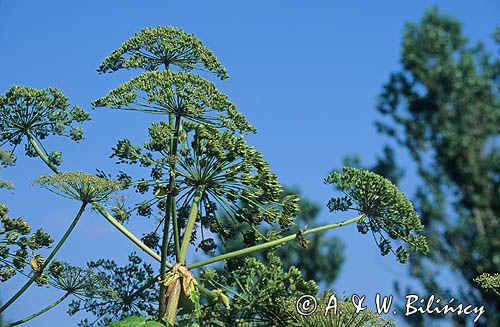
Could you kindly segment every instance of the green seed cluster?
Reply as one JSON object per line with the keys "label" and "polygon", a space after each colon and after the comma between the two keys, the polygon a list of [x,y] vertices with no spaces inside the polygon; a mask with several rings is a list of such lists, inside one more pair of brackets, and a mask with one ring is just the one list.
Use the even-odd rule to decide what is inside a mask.
{"label": "green seed cluster", "polygon": [[484,289],[488,291],[491,291],[495,293],[499,296],[500,296],[500,273],[484,273],[474,279],[474,281]]}
{"label": "green seed cluster", "polygon": [[[141,201],[128,210],[116,210],[117,219],[127,218],[135,210],[139,216],[156,217],[155,204],[161,216],[167,207],[167,198],[171,195],[176,196],[176,222],[180,229],[185,229],[194,195],[201,191],[202,196],[197,207],[198,215],[196,222],[202,226],[198,247],[207,253],[211,253],[217,248],[213,238],[204,238],[203,229],[218,235],[223,241],[234,238],[239,226],[244,223],[254,231],[257,225],[264,221],[270,224],[277,223],[284,230],[291,225],[298,210],[298,197],[290,195],[281,200],[282,187],[259,152],[247,145],[241,135],[257,131],[213,83],[190,71],[196,69],[211,72],[223,79],[227,77],[225,70],[207,48],[194,36],[173,28],[158,27],[143,30],[127,41],[107,58],[98,70],[102,73],[131,68],[140,68],[147,71],[119,86],[91,104],[95,107],[103,107],[163,115],[167,120],[152,124],[149,130],[149,140],[138,146],[127,139],[121,140],[113,150],[112,157],[118,158],[118,163],[135,164],[151,169],[150,177],[132,181],[132,177],[122,172],[118,178],[141,194],[152,191],[154,198]],[[151,248],[157,248],[158,235],[154,232],[145,235],[143,239]],[[248,241],[257,242],[266,236],[259,232],[251,237],[247,237]],[[218,212],[225,212],[230,220],[217,219]],[[192,235],[192,243],[199,238],[195,230]],[[175,185],[170,185],[171,176],[175,176]]]}
{"label": "green seed cluster", "polygon": [[244,221],[253,224],[257,224],[264,220],[269,223],[277,222],[284,228],[290,226],[298,209],[298,198],[290,195],[280,202],[280,196],[283,190],[275,175],[271,171],[269,165],[263,158],[262,154],[246,143],[243,137],[235,135],[229,131],[220,131],[212,127],[198,124],[186,123],[185,128],[194,131],[190,146],[183,146],[180,152],[179,164],[182,170],[178,172],[181,183],[189,187],[203,187],[207,196],[207,203],[214,201],[232,217],[236,218],[240,223]]}
{"label": "green seed cluster", "polygon": [[136,110],[156,114],[171,114],[178,115],[192,121],[244,132],[255,132],[255,128],[249,124],[243,115],[237,111],[235,105],[228,100],[226,95],[217,90],[213,83],[195,74],[183,72],[161,71],[146,72],[121,85],[104,96],[92,102],[94,107],[106,107],[115,109]]}
{"label": "green seed cluster", "polygon": [[291,299],[296,299],[305,294],[316,294],[319,290],[314,281],[306,281],[299,270],[293,266],[287,270],[277,255],[270,251],[263,262],[253,257],[237,258],[227,261],[226,269],[218,271],[211,269],[204,269],[200,274],[200,280],[208,287],[213,288],[215,292],[221,292],[229,297],[230,310],[218,303],[210,303],[202,309],[201,315],[204,322],[212,326],[253,326],[257,325],[268,326],[290,326],[295,319],[294,314],[287,305]]}
{"label": "green seed cluster", "polygon": [[[332,198],[327,205],[331,212],[339,211],[356,210],[367,217],[358,222],[358,230],[362,233],[372,232],[379,235],[378,245],[382,254],[386,255],[392,251],[391,240],[401,240],[407,243],[410,249],[414,252],[428,253],[428,247],[425,237],[416,233],[424,229],[419,217],[409,199],[393,184],[388,180],[367,170],[346,167],[340,172],[333,172],[325,179],[325,183],[334,185],[338,191],[342,192],[344,196]],[[399,261],[403,263],[408,260],[409,252],[405,247],[400,246],[395,253]]]}
{"label": "green seed cluster", "polygon": [[64,197],[88,203],[106,201],[110,194],[118,190],[122,187],[121,183],[105,178],[91,175],[81,172],[65,172],[57,175],[44,175],[35,180],[34,184],[37,184],[55,193]]}
{"label": "green seed cluster", "polygon": [[209,49],[205,47],[201,41],[195,36],[187,33],[178,28],[172,27],[159,26],[157,27],[145,28],[126,41],[117,49],[104,59],[97,71],[101,73],[112,72],[122,69],[138,68],[150,71],[156,70],[163,65],[167,67],[173,65],[183,70],[191,70],[196,69],[211,72],[217,75],[220,79],[225,79],[228,77],[225,69]]}
{"label": "green seed cluster", "polygon": [[23,271],[25,267],[29,264],[30,258],[30,252],[49,247],[53,241],[48,234],[39,228],[35,233],[31,234],[31,228],[22,217],[15,219],[8,217],[8,209],[6,205],[0,203],[0,282],[4,282],[14,276],[18,272]]}
{"label": "green seed cluster", "polygon": [[[151,167],[151,180],[140,180],[134,183],[138,192],[143,194],[152,189],[156,199],[141,202],[137,207],[137,214],[150,217],[153,213],[152,206],[156,202],[159,210],[164,210],[166,196],[171,192],[175,191],[181,205],[178,214],[181,226],[188,215],[189,202],[197,189],[203,189],[203,196],[200,202],[200,222],[203,227],[225,239],[234,237],[234,232],[240,224],[245,223],[254,226],[264,221],[270,224],[277,223],[285,230],[291,225],[298,210],[298,196],[289,195],[281,199],[282,187],[261,154],[246,143],[242,136],[237,136],[229,130],[220,130],[212,126],[186,121],[182,125],[182,142],[175,160],[176,190],[168,190],[169,171],[172,158],[168,150],[168,142],[172,132],[165,122],[153,123],[149,131],[150,137],[143,147],[133,145],[129,140],[119,141],[112,156],[118,158],[120,163],[135,164]],[[210,239],[203,239],[198,246],[211,253],[214,247]],[[232,220],[231,224],[222,223],[217,217],[217,212],[224,212]],[[127,175],[126,180],[131,181]]]}
{"label": "green seed cluster", "polygon": [[[49,88],[45,90],[40,90],[29,87],[19,86],[13,86],[4,95],[0,95],[0,144],[7,143],[17,147],[22,141],[23,137],[30,133],[32,137],[38,140],[44,139],[50,135],[58,135],[68,137],[77,142],[83,139],[83,128],[74,124],[81,124],[90,119],[90,115],[81,108],[77,106],[69,109],[68,99],[58,88]],[[30,156],[35,156],[36,154],[31,146],[27,144],[26,149],[26,154]]]}

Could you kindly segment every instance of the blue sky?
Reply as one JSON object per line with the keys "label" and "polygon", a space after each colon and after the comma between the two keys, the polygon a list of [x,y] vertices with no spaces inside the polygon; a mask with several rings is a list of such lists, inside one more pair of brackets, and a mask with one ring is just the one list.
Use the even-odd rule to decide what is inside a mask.
{"label": "blue sky", "polygon": [[[459,19],[464,23],[464,32],[472,41],[485,40],[492,49],[491,34],[499,19],[500,5],[498,1],[280,1],[93,1],[46,1],[0,0],[0,94],[16,84],[42,88],[53,86],[60,88],[75,104],[90,109],[89,103],[137,72],[98,75],[95,70],[102,59],[125,40],[143,27],[161,25],[173,25],[195,34],[210,48],[227,68],[230,79],[217,84],[258,129],[258,134],[249,138],[249,142],[262,151],[283,184],[300,186],[304,195],[324,205],[332,194],[331,189],[323,185],[322,180],[331,169],[339,166],[344,155],[358,153],[365,163],[371,163],[387,139],[377,134],[373,123],[378,117],[375,107],[377,96],[390,73],[399,68],[400,44],[405,22],[418,20],[426,8],[437,4],[443,12]],[[156,118],[136,113],[98,110],[92,112],[93,120],[86,125],[86,140],[74,147],[68,140],[49,141],[49,146],[63,150],[63,170],[117,169],[108,157],[117,140],[128,137],[137,142],[144,140],[149,122]],[[394,280],[409,284],[404,268],[392,257],[381,257],[371,238],[357,233],[353,225],[327,234],[340,236],[345,241],[347,259],[339,279],[334,286],[339,292],[365,294],[371,299],[375,293],[391,294]],[[13,180],[17,188],[14,194],[2,191],[0,199],[9,205],[12,216],[24,215],[34,228],[42,226],[57,240],[78,208],[78,204],[59,198],[29,185],[36,177],[48,171],[39,161],[20,157],[16,168],[0,171],[3,176]],[[104,257],[112,257],[121,263],[134,248],[100,217],[89,211],[59,255],[60,259],[78,264]],[[57,292],[33,288],[5,313],[8,319],[16,319],[41,308],[57,297]],[[77,319],[65,316],[66,306],[61,306],[25,326],[69,326]],[[417,181],[410,172],[403,184],[403,190],[410,195]],[[20,284],[14,281],[2,286],[2,296],[11,295]],[[339,219],[323,210],[322,221]],[[400,160],[411,168],[407,155],[402,151]],[[141,227],[132,223],[130,228],[140,234]]]}

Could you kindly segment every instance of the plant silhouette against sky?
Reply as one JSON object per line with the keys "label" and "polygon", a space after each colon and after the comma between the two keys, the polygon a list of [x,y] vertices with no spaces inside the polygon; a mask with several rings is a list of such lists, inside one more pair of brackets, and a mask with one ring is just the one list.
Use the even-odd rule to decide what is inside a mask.
{"label": "plant silhouette against sky", "polygon": [[[290,325],[296,317],[284,307],[266,311],[264,307],[252,307],[252,300],[258,293],[252,293],[248,288],[260,274],[268,274],[275,283],[274,294],[262,293],[259,300],[266,301],[265,296],[282,299],[281,306],[286,306],[285,298],[317,290],[314,281],[304,281],[296,267],[284,272],[280,260],[270,254],[266,265],[247,255],[292,241],[307,249],[309,235],[355,223],[361,233],[372,233],[382,255],[392,253],[404,264],[412,252],[427,253],[426,240],[419,233],[423,227],[409,200],[389,180],[365,170],[349,167],[331,174],[325,180],[341,193],[339,197],[333,197],[327,205],[331,212],[348,211],[356,213],[352,218],[317,227],[296,225],[294,221],[299,209],[299,196],[286,194],[262,154],[245,142],[245,135],[257,131],[216,86],[205,78],[214,75],[223,81],[228,78],[227,72],[212,53],[196,37],[177,28],[160,26],[141,30],[109,55],[98,68],[99,73],[111,73],[124,69],[137,70],[139,74],[93,102],[93,107],[127,110],[154,115],[159,119],[149,127],[146,141],[137,146],[127,139],[119,140],[111,155],[122,165],[138,166],[143,175],[136,176],[138,169],[122,170],[114,178],[105,172],[92,175],[81,172],[64,172],[61,168],[62,154],[58,149],[50,152],[43,145],[47,137],[64,136],[78,142],[83,138],[82,124],[90,120],[90,115],[78,106],[70,109],[67,98],[57,89],[38,90],[16,85],[0,98],[0,142],[10,159],[18,152],[17,146],[24,144],[26,155],[40,158],[52,173],[38,178],[34,183],[58,195],[80,202],[79,210],[65,233],[46,258],[33,253],[29,272],[18,265],[8,272],[20,271],[28,277],[27,282],[1,306],[0,313],[10,307],[33,283],[53,285],[81,300],[71,304],[70,312],[89,311],[97,315],[96,321],[85,320],[81,325],[106,324],[126,318],[123,323],[115,322],[113,326],[138,326],[148,321],[150,326],[202,324],[211,311],[211,324],[250,321],[257,325]],[[88,207],[97,212],[143,251],[160,263],[156,268],[146,265],[139,269],[142,252],[129,256],[130,266],[120,268],[110,261],[89,262],[88,271],[61,263],[54,258]],[[243,225],[247,232],[246,247],[218,255],[210,254],[219,246],[235,238]],[[148,224],[154,226],[140,239],[124,226],[133,214],[148,218]],[[146,280],[130,289],[117,278],[135,270]],[[28,260],[27,254],[11,252],[20,244],[8,237],[1,245],[2,253]],[[228,269],[222,273],[209,270],[205,266],[224,260]],[[40,241],[36,236],[32,250],[50,246],[48,235]],[[209,256],[205,259],[191,262],[193,252],[200,248]],[[103,285],[100,293],[88,286],[88,278]],[[5,227],[11,229],[5,210]],[[289,284],[287,291],[282,288],[284,282]],[[200,274],[196,268],[205,268]]]}

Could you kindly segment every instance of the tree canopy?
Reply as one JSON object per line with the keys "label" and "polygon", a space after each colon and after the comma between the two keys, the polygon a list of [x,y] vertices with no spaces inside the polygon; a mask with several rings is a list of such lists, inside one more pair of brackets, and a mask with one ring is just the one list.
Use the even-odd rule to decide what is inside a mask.
{"label": "tree canopy", "polygon": [[[477,323],[483,326],[495,326],[500,324],[500,297],[480,287],[473,279],[484,273],[495,273],[500,271],[500,150],[498,139],[500,132],[500,61],[498,57],[489,53],[482,43],[472,45],[463,34],[460,22],[433,9],[425,13],[420,23],[407,23],[402,44],[401,69],[391,75],[380,97],[378,108],[383,117],[377,124],[379,131],[389,136],[408,151],[416,165],[421,181],[415,196],[415,203],[425,228],[423,233],[429,241],[430,255],[426,257],[418,255],[411,258],[411,274],[416,277],[427,292],[448,298],[452,296],[458,300],[487,306],[487,321]],[[442,269],[453,275],[457,284],[449,286],[442,283]],[[424,327],[429,323],[427,317],[418,315],[419,324]],[[500,45],[500,28],[494,34],[497,45]],[[462,326],[467,318],[457,316],[458,323]]]}

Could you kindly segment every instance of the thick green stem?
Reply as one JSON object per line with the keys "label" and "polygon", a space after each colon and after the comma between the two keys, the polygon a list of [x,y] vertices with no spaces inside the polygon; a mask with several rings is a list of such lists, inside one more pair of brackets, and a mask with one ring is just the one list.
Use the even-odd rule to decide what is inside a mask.
{"label": "thick green stem", "polygon": [[[162,255],[160,259],[160,279],[165,281],[166,275],[166,267],[168,252],[169,238],[168,236],[169,224],[171,213],[172,206],[171,205],[172,197],[167,197],[167,203],[165,213],[165,220],[163,233],[162,244]],[[159,317],[162,318],[165,316],[166,310],[166,301],[167,303],[166,294],[166,287],[160,282],[159,299]]]}
{"label": "thick green stem", "polygon": [[[221,255],[201,261],[195,263],[187,266],[189,270],[197,268],[213,263],[223,260],[247,254],[279,245],[286,242],[296,239],[298,235],[294,234],[279,239],[250,247]],[[336,228],[350,224],[359,221],[365,217],[364,213],[360,215],[355,217],[338,223],[327,225],[322,226],[305,231],[302,233],[305,235],[317,233],[327,230]]]}
{"label": "thick green stem", "polygon": [[70,294],[71,293],[67,292],[61,297],[53,303],[45,308],[25,318],[11,323],[4,326],[5,327],[10,327],[19,325],[27,322],[48,311],[59,304],[67,298]]}
{"label": "thick green stem", "polygon": [[[162,243],[161,249],[165,252],[165,256],[168,257],[169,252],[168,254],[170,239],[170,222],[172,214],[172,207],[170,203],[174,198],[172,197],[167,199],[167,203],[165,211],[165,218],[163,234]],[[166,268],[163,264],[160,273],[163,275],[166,269],[164,268]],[[162,253],[163,256],[163,252]]]}
{"label": "thick green stem", "polygon": [[38,277],[42,275],[43,271],[49,264],[54,257],[72,232],[82,215],[84,211],[87,204],[82,202],[80,209],[60,241],[57,244],[41,266],[21,288],[0,308],[0,313],[6,309],[20,296],[33,284]]}
{"label": "thick green stem", "polygon": [[[140,248],[156,260],[161,261],[160,256],[147,246],[132,233],[129,231],[121,224],[111,215],[103,208],[99,205],[94,205],[94,208],[107,220],[116,228],[129,239]],[[167,262],[166,265],[169,269],[173,266],[171,263]]]}
{"label": "thick green stem", "polygon": [[203,194],[203,187],[196,190],[190,211],[184,234],[182,239],[182,243],[180,253],[180,258],[179,262],[184,264],[186,259],[187,253],[195,223],[198,213],[198,206]]}
{"label": "thick green stem", "polygon": [[[141,294],[146,290],[150,288],[158,282],[160,278],[160,275],[157,275],[131,294],[131,295],[127,297],[127,300],[131,300],[135,298],[137,296]],[[201,285],[198,285],[198,290],[199,288],[200,293],[211,299],[215,299],[218,297],[216,293],[206,288]]]}
{"label": "thick green stem", "polygon": [[[177,151],[179,140],[180,130],[181,116],[176,114],[175,119],[175,130],[173,139],[171,141],[171,152],[170,167],[170,171],[169,190],[173,192],[176,187],[175,178],[176,178],[175,171],[176,169]],[[177,219],[173,219],[174,233],[174,245],[177,261],[179,260],[179,250],[180,252],[179,243],[180,243],[179,232],[177,224]],[[176,200],[175,195],[169,195],[170,199],[171,212],[173,216],[176,216]],[[168,248],[164,248],[165,250]]]}
{"label": "thick green stem", "polygon": [[176,198],[174,196],[172,199],[172,212],[171,210],[172,216],[172,224],[174,239],[174,247],[176,258],[179,258],[180,250],[180,235],[177,217],[177,215]]}
{"label": "thick green stem", "polygon": [[168,300],[166,310],[166,320],[169,327],[175,327],[175,320],[179,303],[181,291],[181,282],[179,278],[170,284],[168,288],[167,297],[168,295]]}
{"label": "thick green stem", "polygon": [[[175,130],[174,135],[170,140],[170,164],[169,166],[170,172],[168,189],[167,204],[164,227],[163,232],[161,252],[160,271],[161,278],[163,281],[166,277],[166,265],[168,256],[169,236],[168,234],[170,219],[173,213],[177,208],[171,205],[175,202],[175,190],[176,186],[175,182],[176,176],[175,174],[176,164],[177,149],[179,141],[179,137],[181,118],[178,114],[175,117]],[[166,304],[167,300],[166,297],[167,289],[161,282],[159,293],[159,317],[161,320],[165,316],[166,310]],[[179,259],[179,254],[177,245],[179,244],[177,225],[176,219],[173,219],[174,239],[176,258]],[[170,114],[169,119],[170,125],[172,125],[173,119],[172,114]]]}
{"label": "thick green stem", "polygon": [[[183,238],[179,256],[178,263],[184,264],[187,256],[187,252],[198,212],[198,206],[201,200],[203,193],[203,187],[196,190],[186,226]],[[166,319],[169,326],[174,326],[179,300],[181,292],[181,284],[179,279],[169,285],[167,294],[168,300],[166,311]]]}

